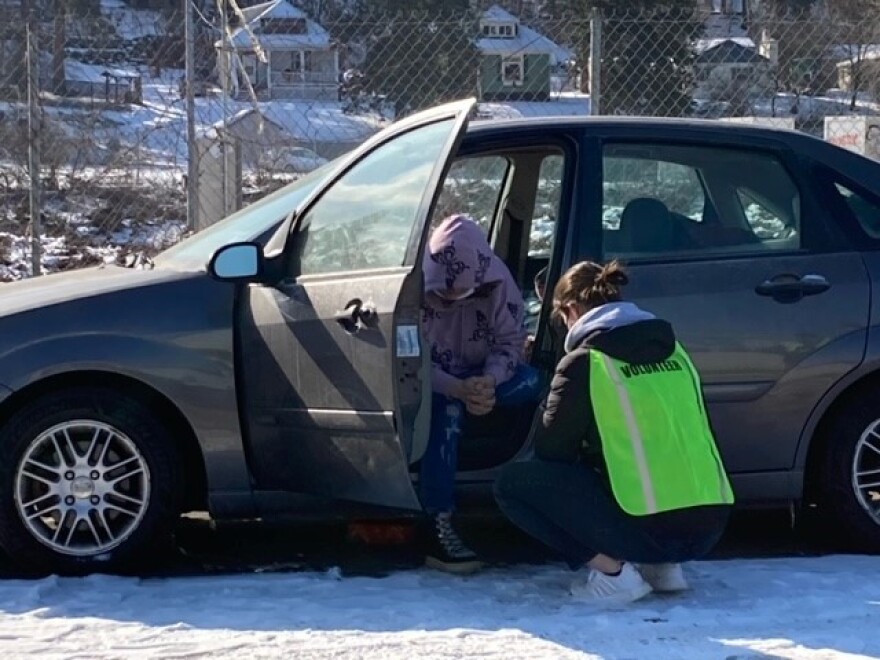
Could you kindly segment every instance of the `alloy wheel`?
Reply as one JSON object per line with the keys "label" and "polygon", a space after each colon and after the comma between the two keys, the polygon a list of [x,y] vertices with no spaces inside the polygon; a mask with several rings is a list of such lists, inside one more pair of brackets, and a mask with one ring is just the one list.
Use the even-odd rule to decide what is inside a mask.
{"label": "alloy wheel", "polygon": [[875,523],[880,524],[880,418],[871,423],[862,434],[855,448],[852,467],[852,486],[859,503],[873,519]]}
{"label": "alloy wheel", "polygon": [[28,530],[40,543],[61,554],[79,557],[93,556],[108,552],[126,540],[138,527],[148,507],[150,494],[150,475],[147,463],[135,444],[123,433],[110,425],[92,420],[75,420],[56,425],[41,434],[29,444],[15,472],[15,502],[18,513]]}

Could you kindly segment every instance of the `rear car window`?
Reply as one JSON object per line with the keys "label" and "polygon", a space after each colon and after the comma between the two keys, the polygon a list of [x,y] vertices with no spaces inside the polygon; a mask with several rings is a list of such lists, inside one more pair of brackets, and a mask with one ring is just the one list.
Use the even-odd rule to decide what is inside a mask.
{"label": "rear car window", "polygon": [[872,238],[876,239],[880,238],[880,202],[866,197],[837,182],[835,186],[843,198],[856,219],[866,233]]}
{"label": "rear car window", "polygon": [[694,258],[708,258],[717,255],[800,249],[801,245],[801,200],[798,188],[781,161],[772,152],[735,148],[666,144],[636,144],[606,145],[603,161],[603,247],[605,256],[634,260],[665,255]]}

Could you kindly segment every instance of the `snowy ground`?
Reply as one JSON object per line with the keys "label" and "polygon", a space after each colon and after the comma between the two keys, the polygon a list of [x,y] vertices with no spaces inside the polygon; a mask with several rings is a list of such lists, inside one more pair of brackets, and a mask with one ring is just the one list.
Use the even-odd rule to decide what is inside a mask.
{"label": "snowy ground", "polygon": [[653,596],[622,611],[596,612],[567,598],[566,589],[573,574],[557,565],[498,568],[470,578],[456,578],[425,570],[403,571],[384,578],[344,577],[338,571],[185,578],[145,579],[97,576],[81,579],[50,578],[34,582],[14,580],[0,582],[0,652],[3,658],[292,658],[380,657],[384,659],[424,657],[539,658],[802,658],[806,659],[880,657],[880,557],[829,556],[820,558],[737,560],[698,563],[687,567],[694,589],[690,594],[668,597]]}

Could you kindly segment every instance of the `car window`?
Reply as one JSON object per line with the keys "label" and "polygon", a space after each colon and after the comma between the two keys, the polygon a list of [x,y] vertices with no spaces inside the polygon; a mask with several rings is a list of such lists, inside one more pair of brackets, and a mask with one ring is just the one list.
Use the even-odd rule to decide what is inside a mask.
{"label": "car window", "polygon": [[298,228],[295,243],[298,256],[290,262],[297,275],[312,275],[378,268],[403,266],[413,228],[416,224],[426,187],[447,140],[453,120],[444,120],[399,136],[374,150],[332,185],[307,213]]}
{"label": "car window", "polygon": [[451,215],[463,213],[468,215],[476,221],[487,236],[490,231],[511,165],[507,158],[499,155],[488,155],[476,157],[467,157],[456,160],[449,169],[432,218],[432,228],[437,226],[443,219]]}
{"label": "car window", "polygon": [[560,211],[563,181],[564,159],[563,154],[552,154],[547,156],[542,160],[539,175],[534,214],[532,220],[528,253],[529,257],[550,257],[558,215]]}
{"label": "car window", "polygon": [[655,259],[660,255],[700,258],[714,255],[800,249],[801,203],[798,188],[779,159],[769,152],[683,145],[628,145],[606,146],[603,162],[603,239],[605,256],[633,260],[641,257]]}
{"label": "car window", "polygon": [[604,160],[603,203],[603,222],[611,228],[618,228],[623,209],[634,199],[651,198],[660,200],[671,211],[682,215],[696,222],[702,221],[706,200],[706,195],[698,173],[693,167],[674,162],[664,161],[656,157],[629,157],[608,151]]}
{"label": "car window", "polygon": [[837,182],[835,185],[864,231],[872,238],[880,238],[880,202],[866,197]]}
{"label": "car window", "polygon": [[794,232],[792,218],[783,211],[772,208],[769,204],[758,199],[753,191],[743,188],[737,188],[737,195],[744,214],[749,226],[758,238],[765,240],[790,238]]}

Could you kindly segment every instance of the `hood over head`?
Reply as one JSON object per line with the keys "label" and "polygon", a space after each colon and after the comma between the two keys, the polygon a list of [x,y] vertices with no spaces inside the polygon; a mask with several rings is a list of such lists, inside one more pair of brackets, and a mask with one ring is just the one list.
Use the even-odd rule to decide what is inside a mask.
{"label": "hood over head", "polygon": [[486,284],[500,282],[505,279],[506,265],[497,257],[484,236],[483,231],[476,222],[466,215],[458,214],[446,218],[433,231],[427,244],[424,262],[425,285],[426,291],[441,291],[450,289],[467,290],[476,289]]}

